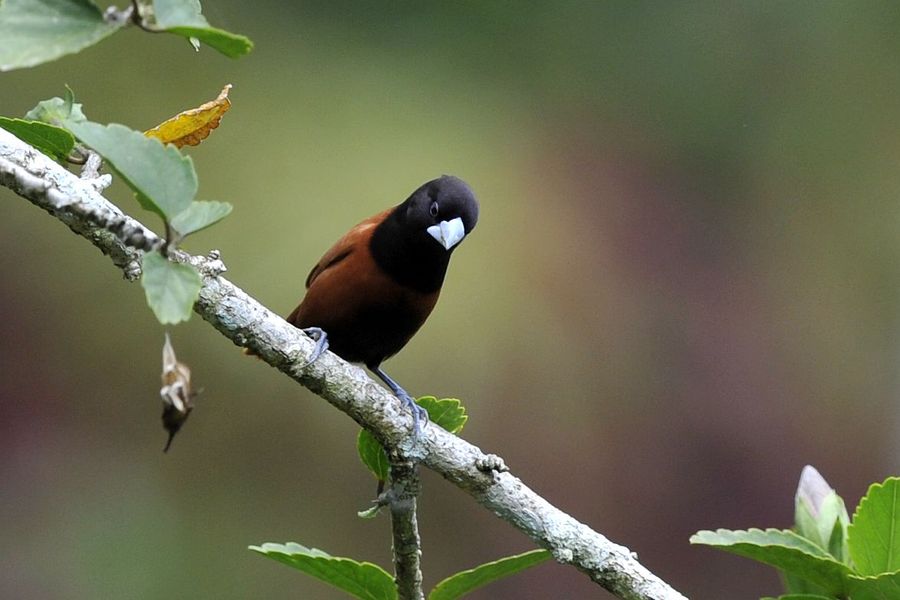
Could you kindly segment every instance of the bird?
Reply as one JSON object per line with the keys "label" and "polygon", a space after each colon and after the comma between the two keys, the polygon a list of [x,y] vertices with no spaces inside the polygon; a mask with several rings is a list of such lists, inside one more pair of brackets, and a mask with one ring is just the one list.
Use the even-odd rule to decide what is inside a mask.
{"label": "bird", "polygon": [[479,205],[470,186],[455,176],[445,175],[424,183],[403,202],[360,222],[336,242],[313,267],[306,280],[306,294],[286,320],[315,340],[316,346],[308,364],[314,362],[327,348],[350,363],[361,363],[382,380],[412,413],[414,433],[419,436],[422,422],[427,423],[427,412],[395,381],[381,367],[382,362],[398,353],[422,326],[436,305],[452,253],[477,225]]}

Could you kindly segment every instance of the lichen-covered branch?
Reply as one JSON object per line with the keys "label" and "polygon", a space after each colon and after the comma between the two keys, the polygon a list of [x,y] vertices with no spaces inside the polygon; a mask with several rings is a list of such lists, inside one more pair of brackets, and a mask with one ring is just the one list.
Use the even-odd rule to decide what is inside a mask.
{"label": "lichen-covered branch", "polygon": [[390,487],[385,493],[385,500],[391,513],[392,525],[393,552],[395,567],[395,579],[400,600],[424,600],[422,585],[423,578],[420,565],[421,545],[417,520],[417,500],[421,485],[416,465],[413,461],[397,459],[391,461],[390,474]]}
{"label": "lichen-covered branch", "polygon": [[[175,258],[195,264],[203,277],[203,286],[194,310],[235,344],[250,348],[265,361],[322,397],[372,433],[385,446],[404,459],[422,463],[462,489],[495,514],[528,535],[537,544],[550,550],[558,562],[573,565],[606,589],[626,600],[675,600],[685,598],[640,564],[632,551],[614,543],[550,504],[510,473],[499,467],[500,461],[471,444],[434,425],[426,426],[417,441],[413,439],[411,415],[392,394],[372,381],[364,371],[329,353],[307,366],[314,342],[222,276],[224,266],[217,256],[199,257],[179,253]],[[51,213],[100,249],[132,280],[140,276],[139,254],[101,224],[123,219],[133,235],[141,235],[143,240],[158,240],[158,236],[108,202],[99,192],[95,181],[80,179],[5,131],[0,129],[0,183]]]}

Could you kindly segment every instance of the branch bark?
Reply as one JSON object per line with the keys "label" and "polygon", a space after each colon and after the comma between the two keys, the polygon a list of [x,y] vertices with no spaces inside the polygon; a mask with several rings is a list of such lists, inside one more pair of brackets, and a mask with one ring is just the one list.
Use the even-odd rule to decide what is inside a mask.
{"label": "branch bark", "polygon": [[386,492],[392,521],[393,552],[395,567],[395,579],[400,600],[424,600],[422,585],[423,578],[420,566],[421,544],[417,521],[417,499],[421,485],[415,462],[397,459],[391,460],[390,475],[390,489]]}
{"label": "branch bark", "polygon": [[[325,399],[371,432],[385,446],[404,459],[424,464],[471,495],[475,500],[552,552],[556,561],[576,567],[601,586],[625,600],[682,600],[686,598],[640,564],[632,551],[611,541],[557,508],[500,466],[501,461],[437,426],[426,426],[417,441],[412,435],[412,418],[396,397],[370,379],[363,370],[328,352],[311,365],[306,364],[315,342],[220,275],[226,270],[217,253],[206,257],[177,253],[174,259],[194,265],[203,276],[203,287],[193,310],[238,346],[249,347],[263,360]],[[140,252],[126,246],[102,225],[117,219],[148,241],[159,240],[158,236],[106,200],[98,191],[102,186],[76,176],[0,128],[0,183],[53,215],[108,255],[130,281],[140,276]]]}

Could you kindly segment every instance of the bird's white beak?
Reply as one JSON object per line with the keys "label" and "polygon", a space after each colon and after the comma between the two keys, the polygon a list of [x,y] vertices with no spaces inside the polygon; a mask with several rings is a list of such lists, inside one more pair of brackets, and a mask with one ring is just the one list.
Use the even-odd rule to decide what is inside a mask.
{"label": "bird's white beak", "polygon": [[457,217],[449,221],[445,221],[427,228],[427,232],[447,250],[449,250],[461,241],[465,236],[465,231],[463,222],[461,218]]}

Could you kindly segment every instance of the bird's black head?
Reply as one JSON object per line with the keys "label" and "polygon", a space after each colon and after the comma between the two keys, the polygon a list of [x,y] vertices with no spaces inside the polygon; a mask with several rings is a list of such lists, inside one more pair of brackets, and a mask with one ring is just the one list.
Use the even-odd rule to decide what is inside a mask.
{"label": "bird's black head", "polygon": [[405,221],[407,227],[428,235],[446,251],[451,251],[466,235],[472,231],[477,223],[479,206],[470,187],[463,181],[456,177],[446,175],[426,183],[416,190],[401,206],[405,208]]}
{"label": "bird's black head", "polygon": [[426,183],[413,192],[409,198],[394,209],[373,234],[371,246],[376,261],[398,281],[422,291],[434,291],[440,288],[444,278],[450,255],[466,235],[473,230],[478,220],[479,206],[471,189],[465,182],[456,177],[446,175]]}

